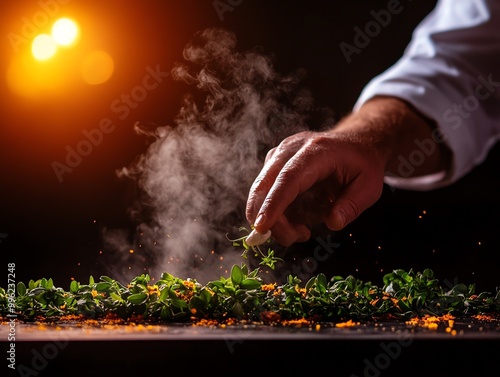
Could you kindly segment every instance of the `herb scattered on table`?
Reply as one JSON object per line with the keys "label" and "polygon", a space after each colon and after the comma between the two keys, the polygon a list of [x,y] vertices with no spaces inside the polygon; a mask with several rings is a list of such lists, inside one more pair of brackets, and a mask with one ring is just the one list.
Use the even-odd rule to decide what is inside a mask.
{"label": "herb scattered on table", "polygon": [[[148,273],[137,276],[125,285],[109,276],[102,276],[96,281],[92,276],[84,283],[73,280],[66,289],[55,285],[52,279],[44,278],[17,283],[13,306],[11,293],[0,287],[0,316],[5,317],[9,314],[16,314],[19,320],[32,321],[42,317],[56,320],[64,316],[75,315],[98,319],[111,315],[124,319],[139,318],[170,323],[209,320],[221,322],[231,319],[257,321],[266,323],[304,319],[313,319],[317,321],[355,321],[382,318],[395,318],[406,319],[429,315],[435,316],[447,314],[461,316],[500,312],[500,291],[475,293],[475,284],[457,284],[451,289],[442,286],[430,268],[421,272],[398,269],[384,275],[381,285],[363,281],[353,276],[335,276],[328,278],[323,274],[318,274],[305,282],[290,274],[283,283],[264,284],[260,267],[252,270],[244,263],[233,266],[229,277],[221,277],[204,285],[191,278],[179,278],[165,271],[154,283]],[[243,257],[247,258],[248,251],[253,250],[255,257],[261,258],[261,264],[273,268],[280,259],[275,256],[271,247],[265,254],[259,247],[248,247],[244,236],[232,241],[236,247],[243,247]]]}

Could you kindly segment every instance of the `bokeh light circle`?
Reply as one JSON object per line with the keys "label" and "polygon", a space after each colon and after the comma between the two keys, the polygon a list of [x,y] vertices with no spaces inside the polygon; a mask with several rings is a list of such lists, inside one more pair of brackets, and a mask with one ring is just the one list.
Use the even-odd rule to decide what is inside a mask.
{"label": "bokeh light circle", "polygon": [[61,18],[53,24],[51,33],[53,38],[57,44],[64,46],[70,46],[75,44],[78,38],[79,32],[78,26],[75,21],[68,18]]}
{"label": "bokeh light circle", "polygon": [[57,45],[54,39],[50,35],[46,34],[41,34],[34,38],[32,45],[32,53],[35,58],[36,59],[41,61],[46,60],[54,56],[57,50]]}

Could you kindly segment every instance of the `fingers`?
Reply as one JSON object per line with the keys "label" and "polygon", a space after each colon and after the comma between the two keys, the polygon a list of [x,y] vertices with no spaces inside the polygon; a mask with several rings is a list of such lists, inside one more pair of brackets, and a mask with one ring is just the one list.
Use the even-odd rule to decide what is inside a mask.
{"label": "fingers", "polygon": [[275,153],[276,147],[267,153],[265,165],[251,186],[248,197],[246,207],[246,216],[249,223],[253,225],[264,201],[276,178],[286,161],[286,160]]}
{"label": "fingers", "polygon": [[345,189],[337,198],[333,204],[331,211],[325,222],[328,228],[334,231],[338,231],[342,229],[348,224],[355,220],[362,212],[373,205],[380,197],[382,193],[383,183],[382,179],[374,175],[361,175],[348,186]]}
{"label": "fingers", "polygon": [[376,202],[381,196],[383,185],[383,165],[374,160],[363,151],[355,149],[350,139],[332,138],[323,134],[303,134],[286,140],[268,153],[264,167],[254,182],[250,190],[246,211],[247,219],[259,233],[264,234],[271,229],[274,240],[285,246],[298,242],[305,242],[310,238],[311,232],[308,226],[322,221],[332,230],[340,230],[353,221],[365,210]]}
{"label": "fingers", "polygon": [[317,153],[318,150],[310,148],[307,145],[290,158],[277,175],[260,208],[254,224],[257,230],[263,233],[272,228],[283,215],[289,206],[299,195],[307,190],[323,177],[327,174],[329,164],[325,164],[325,160],[321,153]]}
{"label": "fingers", "polygon": [[286,216],[282,215],[279,218],[273,226],[272,231],[273,239],[281,245],[286,247],[291,245],[297,242],[304,242],[308,240],[311,235],[311,231],[305,225],[301,224],[290,223]]}
{"label": "fingers", "polygon": [[326,178],[334,168],[334,164],[327,161],[331,148],[329,140],[323,137],[312,137],[312,133],[305,133],[286,140],[275,150],[269,154],[269,159],[252,186],[247,203],[247,219],[260,234],[272,230],[273,238],[282,244],[290,244],[294,242],[305,241],[310,237],[310,232],[306,225],[308,223],[305,219],[295,220],[289,218],[286,212],[290,205],[303,193],[313,186],[318,180]]}
{"label": "fingers", "polygon": [[305,132],[293,135],[283,140],[278,147],[272,149],[267,153],[264,166],[260,173],[255,180],[250,189],[246,209],[246,216],[248,221],[252,224],[255,222],[261,207],[264,201],[276,180],[278,175],[285,165],[295,154],[302,146],[310,133],[310,132]]}

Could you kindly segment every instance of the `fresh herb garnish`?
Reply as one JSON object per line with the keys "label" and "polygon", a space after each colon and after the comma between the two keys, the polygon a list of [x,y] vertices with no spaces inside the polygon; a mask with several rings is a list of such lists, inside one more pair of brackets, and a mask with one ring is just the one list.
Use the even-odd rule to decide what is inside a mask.
{"label": "fresh herb garnish", "polygon": [[[267,266],[272,269],[275,269],[275,264],[280,261],[283,261],[283,259],[275,256],[275,250],[269,247],[266,255],[263,251],[259,245],[250,246],[245,242],[250,232],[246,227],[243,226],[239,228],[239,232],[243,231],[247,233],[243,236],[235,239],[230,239],[226,234],[227,239],[232,242],[233,246],[238,247],[243,247],[243,251],[241,256],[246,259],[248,258],[248,251],[251,250],[253,251],[255,257],[261,258],[260,265]],[[270,239],[265,242],[270,244],[271,240]]]}

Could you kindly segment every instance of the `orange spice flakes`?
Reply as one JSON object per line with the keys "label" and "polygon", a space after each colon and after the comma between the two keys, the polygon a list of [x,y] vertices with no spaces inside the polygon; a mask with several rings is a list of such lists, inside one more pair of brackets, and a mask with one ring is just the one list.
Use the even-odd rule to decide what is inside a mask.
{"label": "orange spice flakes", "polygon": [[195,288],[195,283],[193,281],[187,280],[183,280],[183,282],[182,282],[185,287],[191,290],[194,290]]}
{"label": "orange spice flakes", "polygon": [[[181,293],[178,289],[174,291],[178,298],[187,302],[195,295],[195,290],[196,286],[195,282],[194,282],[190,280],[183,280],[182,284],[187,288],[187,291],[182,291]],[[213,292],[210,291],[210,292],[213,296]]]}
{"label": "orange spice flakes", "polygon": [[261,290],[264,291],[271,291],[275,290],[276,286],[276,283],[271,283],[273,284],[264,284],[261,286]]}
{"label": "orange spice flakes", "polygon": [[299,328],[304,326],[308,326],[312,325],[311,321],[307,320],[308,319],[300,318],[302,319],[284,320],[280,323],[285,326],[290,326]]}
{"label": "orange spice flakes", "polygon": [[244,323],[246,322],[233,317],[229,317],[223,321],[219,320],[202,318],[203,319],[193,318],[192,319],[192,326],[207,327],[212,327],[227,328],[225,327],[236,325],[240,323]]}
{"label": "orange spice flakes", "polygon": [[160,291],[158,285],[154,284],[156,285],[149,285],[147,286],[148,292],[151,296],[151,294],[155,294],[159,296],[160,295]]}
{"label": "orange spice flakes", "polygon": [[281,317],[278,313],[271,311],[264,311],[260,313],[260,317],[263,323],[268,324],[276,323],[281,322]]}
{"label": "orange spice flakes", "polygon": [[297,285],[295,287],[295,291],[301,295],[302,297],[306,298],[307,294],[307,292],[306,288],[302,288]]}
{"label": "orange spice flakes", "polygon": [[[219,327],[222,328],[226,328],[227,326],[231,326],[239,324],[241,322],[236,318],[232,318],[232,317],[227,319],[222,323],[220,323]],[[245,322],[246,321],[241,321],[243,322]]]}
{"label": "orange spice flakes", "polygon": [[279,289],[275,289],[273,292],[273,296],[275,297],[277,297],[281,296],[283,291],[282,292],[282,288],[277,288]]}
{"label": "orange spice flakes", "polygon": [[489,322],[495,322],[499,320],[491,315],[481,314],[477,314],[472,316],[472,318],[473,318],[480,321]]}
{"label": "orange spice flakes", "polygon": [[437,330],[440,323],[444,323],[448,325],[445,329],[451,329],[445,331],[453,334],[451,335],[456,335],[457,331],[453,329],[455,317],[451,314],[447,314],[440,316],[432,316],[427,314],[422,317],[416,317],[406,321],[407,325],[420,327],[429,329],[430,330]]}
{"label": "orange spice flakes", "polygon": [[208,327],[215,326],[219,325],[219,321],[212,319],[200,319],[198,320],[193,322],[193,326],[201,326]]}
{"label": "orange spice flakes", "polygon": [[399,308],[399,304],[398,306],[399,300],[397,298],[391,297],[390,299],[395,307]]}
{"label": "orange spice flakes", "polygon": [[194,294],[194,292],[190,291],[186,292],[182,292],[174,291],[178,298],[188,303]]}
{"label": "orange spice flakes", "polygon": [[234,325],[239,323],[239,320],[235,318],[228,318],[225,323],[225,325]]}
{"label": "orange spice flakes", "polygon": [[351,319],[345,322],[340,322],[335,324],[335,327],[341,328],[352,327],[360,325],[360,322],[355,322]]}

